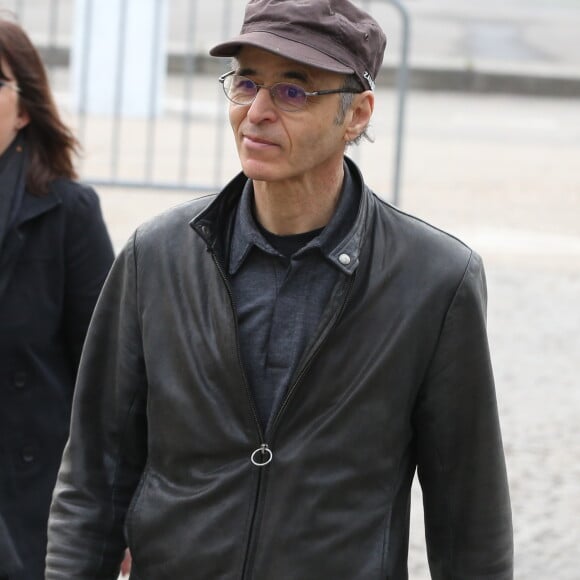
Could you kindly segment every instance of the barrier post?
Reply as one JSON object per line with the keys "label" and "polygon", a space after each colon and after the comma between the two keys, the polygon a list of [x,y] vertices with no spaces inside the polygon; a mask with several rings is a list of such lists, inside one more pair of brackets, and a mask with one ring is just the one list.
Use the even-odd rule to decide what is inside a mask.
{"label": "barrier post", "polygon": [[402,27],[402,35],[400,64],[397,73],[397,89],[398,97],[396,131],[396,141],[395,157],[393,179],[393,201],[394,205],[399,205],[401,193],[402,166],[404,135],[406,104],[406,100],[409,82],[409,63],[408,63],[410,39],[410,16],[407,9],[400,0],[387,0],[400,12]]}
{"label": "barrier post", "polygon": [[162,99],[166,72],[166,40],[167,0],[75,0],[75,11],[72,50],[72,86],[73,104],[78,113],[105,114],[135,117],[143,117],[161,114],[163,107]]}

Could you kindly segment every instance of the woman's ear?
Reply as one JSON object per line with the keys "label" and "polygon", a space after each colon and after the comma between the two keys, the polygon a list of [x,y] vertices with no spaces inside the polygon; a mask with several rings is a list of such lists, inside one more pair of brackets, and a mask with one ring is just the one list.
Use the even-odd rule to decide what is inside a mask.
{"label": "woman's ear", "polygon": [[20,130],[27,126],[28,125],[30,121],[30,117],[27,111],[23,108],[21,108],[18,114],[17,119],[16,126],[16,130]]}
{"label": "woman's ear", "polygon": [[347,121],[344,138],[347,143],[354,140],[365,131],[369,124],[374,110],[375,96],[372,91],[368,90],[358,94],[356,94],[349,112],[347,116]]}

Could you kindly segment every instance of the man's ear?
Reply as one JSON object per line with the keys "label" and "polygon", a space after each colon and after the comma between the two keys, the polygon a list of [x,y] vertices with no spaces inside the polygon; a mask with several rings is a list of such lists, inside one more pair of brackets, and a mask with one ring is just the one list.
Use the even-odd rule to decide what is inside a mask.
{"label": "man's ear", "polygon": [[370,122],[373,113],[375,100],[375,96],[372,91],[368,90],[360,94],[356,94],[351,107],[346,117],[345,130],[344,138],[346,142],[352,141],[362,134],[368,126]]}

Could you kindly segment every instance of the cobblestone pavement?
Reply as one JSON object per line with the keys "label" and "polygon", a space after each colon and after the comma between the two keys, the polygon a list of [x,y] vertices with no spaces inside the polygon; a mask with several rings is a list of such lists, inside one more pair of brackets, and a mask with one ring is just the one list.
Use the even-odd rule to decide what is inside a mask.
{"label": "cobblestone pavement", "polygon": [[[489,296],[489,332],[513,503],[516,557],[516,580],[577,580],[580,576],[580,389],[579,368],[580,352],[580,172],[576,169],[580,147],[580,110],[576,101],[415,93],[410,100],[402,207],[460,236],[481,253],[487,266]],[[118,248],[138,223],[164,208],[186,199],[188,195],[141,193],[106,189],[100,190],[105,215]],[[384,159],[376,157],[381,148],[381,126],[392,121],[388,112],[377,111],[375,144],[356,154],[373,188],[387,190]],[[415,487],[409,567],[411,580],[427,580],[419,491]]]}

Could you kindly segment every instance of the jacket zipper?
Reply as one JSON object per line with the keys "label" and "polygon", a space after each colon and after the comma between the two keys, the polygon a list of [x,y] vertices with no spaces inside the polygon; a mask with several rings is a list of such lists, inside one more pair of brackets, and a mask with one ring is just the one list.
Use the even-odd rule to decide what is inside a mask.
{"label": "jacket zipper", "polygon": [[272,458],[272,453],[266,442],[257,413],[253,396],[248,383],[243,364],[239,343],[239,331],[236,314],[234,297],[229,282],[219,259],[213,249],[208,248],[228,294],[233,317],[236,336],[236,350],[246,392],[249,401],[252,414],[257,431],[260,444],[250,457],[251,463],[259,468],[258,474],[258,478],[248,533],[248,538],[243,563],[241,576],[242,580],[247,576],[251,552],[252,540],[256,523],[258,508],[265,468],[270,462]]}
{"label": "jacket zipper", "polygon": [[[258,417],[253,396],[250,389],[244,369],[239,344],[239,331],[233,293],[221,263],[212,247],[207,247],[223,281],[230,300],[230,306],[232,311],[236,336],[236,350],[246,392],[261,445],[251,455],[250,460],[259,470],[254,501],[242,571],[241,580],[249,580],[252,568],[259,535],[259,527],[258,514],[264,479],[268,471],[268,466],[273,458],[273,454],[264,434]],[[293,398],[295,393],[303,378],[325,342],[330,332],[342,315],[348,303],[354,282],[356,272],[351,277],[341,305],[333,319],[328,324],[327,329],[306,361],[295,380],[288,390],[276,414],[268,433],[270,442],[273,440],[276,429],[285,410]]]}
{"label": "jacket zipper", "polygon": [[[305,362],[295,380],[288,390],[279,408],[268,432],[268,439],[271,445],[273,442],[275,433],[282,416],[289,405],[305,375],[337,322],[341,317],[348,303],[356,274],[352,275],[345,293],[345,296],[339,309],[327,326],[326,331],[321,337],[314,349]],[[263,481],[268,472],[268,468],[260,470],[260,476],[252,520],[251,534],[249,537],[244,568],[241,580],[251,580],[250,572],[253,568],[254,559],[259,537],[260,522],[257,516],[259,510],[260,498],[260,493],[265,484]],[[268,444],[264,443],[263,448],[269,452],[268,464],[273,456]]]}
{"label": "jacket zipper", "polygon": [[239,330],[237,320],[237,316],[235,308],[235,303],[232,291],[226,275],[220,262],[214,251],[210,250],[214,262],[223,281],[230,300],[230,306],[232,311],[236,337],[236,350],[238,361],[241,371],[245,388],[248,398],[253,418],[259,437],[261,451],[269,448],[264,442],[264,436],[261,425],[259,421],[252,394],[248,383],[243,364],[241,354],[239,343]]}

